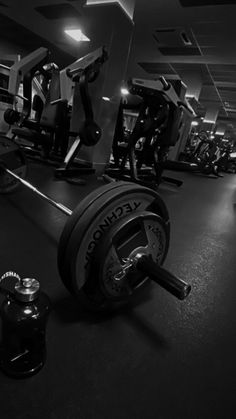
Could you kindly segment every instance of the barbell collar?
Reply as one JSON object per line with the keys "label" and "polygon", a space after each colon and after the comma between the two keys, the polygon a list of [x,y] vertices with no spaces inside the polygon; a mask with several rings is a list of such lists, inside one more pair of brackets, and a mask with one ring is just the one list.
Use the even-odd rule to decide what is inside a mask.
{"label": "barbell collar", "polygon": [[177,298],[183,300],[188,296],[191,290],[191,286],[168,271],[154,262],[152,258],[148,255],[144,254],[138,254],[135,258],[135,267],[139,270],[146,274],[150,279],[158,284],[169,292]]}

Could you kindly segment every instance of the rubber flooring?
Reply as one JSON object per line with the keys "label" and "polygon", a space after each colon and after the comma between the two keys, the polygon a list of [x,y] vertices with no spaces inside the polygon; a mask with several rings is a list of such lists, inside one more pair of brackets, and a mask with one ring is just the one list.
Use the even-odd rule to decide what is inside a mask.
{"label": "rubber flooring", "polygon": [[[184,184],[180,189],[163,183],[159,190],[169,209],[171,221],[171,244],[164,266],[191,284],[192,292],[185,301],[179,301],[158,286],[154,284],[131,307],[108,316],[92,314],[80,309],[60,281],[56,263],[57,243],[67,217],[22,187],[13,195],[0,197],[1,240],[0,255],[1,274],[9,270],[14,270],[23,276],[33,276],[40,281],[42,289],[50,296],[53,306],[47,329],[47,360],[43,369],[31,378],[15,380],[0,373],[0,419],[159,419],[197,419],[236,418],[236,360],[236,222],[236,175],[226,173],[224,178],[214,179],[176,172],[175,176],[183,180]],[[52,169],[31,165],[28,178],[37,186],[57,200],[72,208],[91,190],[103,183],[91,178],[88,186],[74,186],[62,181],[53,181]]]}

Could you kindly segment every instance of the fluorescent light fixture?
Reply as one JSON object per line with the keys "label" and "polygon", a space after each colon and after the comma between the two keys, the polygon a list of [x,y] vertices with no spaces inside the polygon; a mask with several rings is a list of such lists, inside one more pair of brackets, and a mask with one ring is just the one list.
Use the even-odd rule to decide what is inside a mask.
{"label": "fluorescent light fixture", "polygon": [[101,98],[105,101],[109,101],[112,100],[108,97],[103,97]]}
{"label": "fluorescent light fixture", "polygon": [[210,124],[215,124],[215,121],[209,120],[205,120],[202,122]]}
{"label": "fluorescent light fixture", "polygon": [[65,32],[65,33],[78,42],[84,41],[89,43],[90,39],[84,35],[80,29],[68,29],[63,31]]}
{"label": "fluorescent light fixture", "polygon": [[124,95],[128,95],[129,93],[129,92],[127,88],[121,88],[121,94]]}
{"label": "fluorescent light fixture", "polygon": [[196,121],[192,121],[191,124],[193,126],[198,126],[199,124],[200,123]]}
{"label": "fluorescent light fixture", "polygon": [[214,135],[210,135],[210,139],[214,139],[216,137]]}
{"label": "fluorescent light fixture", "polygon": [[224,109],[228,112],[235,113],[236,111],[236,109],[234,108],[226,108]]}
{"label": "fluorescent light fixture", "polygon": [[216,131],[216,135],[224,135],[224,132],[222,131]]}

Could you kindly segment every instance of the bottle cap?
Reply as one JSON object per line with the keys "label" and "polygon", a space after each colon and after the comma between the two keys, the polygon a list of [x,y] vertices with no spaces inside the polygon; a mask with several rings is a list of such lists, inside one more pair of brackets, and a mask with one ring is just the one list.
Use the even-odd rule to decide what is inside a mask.
{"label": "bottle cap", "polygon": [[15,286],[15,295],[17,300],[23,302],[29,302],[33,301],[38,297],[40,289],[40,285],[38,281],[36,279],[32,278],[22,278]]}

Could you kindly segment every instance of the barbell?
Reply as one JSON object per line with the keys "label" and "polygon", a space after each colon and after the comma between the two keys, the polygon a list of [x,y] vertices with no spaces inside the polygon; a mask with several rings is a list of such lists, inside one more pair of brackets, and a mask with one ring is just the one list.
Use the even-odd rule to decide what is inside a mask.
{"label": "barbell", "polygon": [[126,182],[115,182],[99,187],[82,200],[73,211],[42,192],[26,180],[27,166],[24,155],[18,145],[7,137],[0,135],[0,193],[9,193],[14,191],[20,184],[28,188],[39,197],[53,206],[69,217],[62,232],[59,242],[57,260],[59,273],[64,284],[74,297],[91,309],[101,310],[113,308],[120,304],[128,301],[135,291],[150,279],[162,286],[177,298],[182,300],[186,298],[191,289],[190,285],[169,272],[161,266],[165,260],[169,246],[170,230],[169,214],[165,203],[157,192],[137,184]]}

